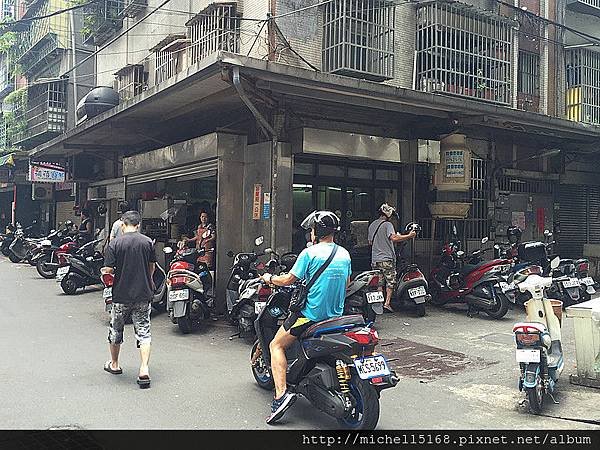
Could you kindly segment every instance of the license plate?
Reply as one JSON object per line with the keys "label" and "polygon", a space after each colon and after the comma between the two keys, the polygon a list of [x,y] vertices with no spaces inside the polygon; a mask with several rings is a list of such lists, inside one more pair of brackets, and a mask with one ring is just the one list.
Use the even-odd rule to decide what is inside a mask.
{"label": "license plate", "polygon": [[264,308],[266,304],[266,302],[255,302],[254,305],[255,310],[255,314],[260,314],[260,313]]}
{"label": "license plate", "polygon": [[577,279],[571,278],[571,279],[563,281],[562,283],[564,288],[570,288],[579,287],[580,285],[580,281]]}
{"label": "license plate", "polygon": [[370,379],[376,377],[389,375],[390,373],[387,363],[384,357],[379,355],[354,360],[354,364],[356,368],[360,378],[365,380]]}
{"label": "license plate", "polygon": [[103,298],[111,298],[112,296],[112,287],[105,287],[103,291]]}
{"label": "license plate", "polygon": [[64,266],[66,267],[61,267],[57,269],[57,276],[65,276],[69,271],[69,266]]}
{"label": "license plate", "polygon": [[417,297],[425,296],[426,295],[426,291],[424,286],[419,286],[414,288],[408,289],[408,294],[411,299]]}
{"label": "license plate", "polygon": [[169,291],[169,301],[174,301],[187,300],[189,297],[189,290],[187,289],[183,289],[179,290]]}
{"label": "license plate", "polygon": [[384,302],[384,297],[382,292],[378,291],[376,292],[367,292],[366,295],[367,303],[371,304],[372,303]]}
{"label": "license plate", "polygon": [[503,293],[505,293],[516,289],[516,286],[512,283],[500,282],[499,284]]}
{"label": "license plate", "polygon": [[517,362],[530,363],[540,363],[540,349],[516,349],[516,358]]}
{"label": "license plate", "polygon": [[588,286],[596,284],[592,277],[586,277],[582,279],[581,282]]}

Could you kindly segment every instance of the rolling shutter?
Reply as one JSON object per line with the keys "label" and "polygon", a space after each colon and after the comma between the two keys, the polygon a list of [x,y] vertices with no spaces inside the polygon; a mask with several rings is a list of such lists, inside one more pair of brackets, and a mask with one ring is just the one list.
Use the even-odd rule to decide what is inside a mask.
{"label": "rolling shutter", "polygon": [[217,171],[218,163],[217,157],[209,160],[201,161],[195,163],[182,166],[168,168],[155,171],[132,175],[127,176],[127,184],[137,184],[154,181],[160,179],[189,176],[194,176],[197,178],[207,178],[215,175]]}
{"label": "rolling shutter", "polygon": [[583,256],[583,247],[587,240],[588,221],[587,204],[587,186],[579,185],[560,185],[559,200],[560,207],[559,211],[560,231],[560,236],[557,237],[559,254],[562,258],[578,258]]}

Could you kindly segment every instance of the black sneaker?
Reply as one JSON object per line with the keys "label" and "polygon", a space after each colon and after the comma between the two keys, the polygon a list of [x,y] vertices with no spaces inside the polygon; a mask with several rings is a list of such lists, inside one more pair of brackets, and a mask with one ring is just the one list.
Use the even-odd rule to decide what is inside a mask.
{"label": "black sneaker", "polygon": [[291,407],[295,401],[297,397],[296,393],[291,393],[286,390],[284,394],[278,399],[274,399],[272,403],[272,411],[270,416],[266,420],[266,424],[272,424],[281,419],[289,407]]}

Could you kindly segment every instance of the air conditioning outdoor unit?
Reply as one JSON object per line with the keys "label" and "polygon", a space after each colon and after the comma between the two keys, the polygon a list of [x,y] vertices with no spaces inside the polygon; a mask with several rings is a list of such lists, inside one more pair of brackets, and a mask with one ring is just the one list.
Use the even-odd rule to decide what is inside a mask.
{"label": "air conditioning outdoor unit", "polygon": [[32,200],[51,200],[53,192],[53,184],[40,184],[32,183]]}

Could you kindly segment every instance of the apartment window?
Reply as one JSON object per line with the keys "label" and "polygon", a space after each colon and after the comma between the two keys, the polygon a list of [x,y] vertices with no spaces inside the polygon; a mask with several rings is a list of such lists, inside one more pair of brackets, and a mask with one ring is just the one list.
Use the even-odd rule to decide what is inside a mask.
{"label": "apartment window", "polygon": [[170,78],[180,72],[183,67],[185,52],[189,42],[185,35],[171,35],[161,41],[158,45],[151,49],[155,54],[155,72],[154,83],[158,84]]}
{"label": "apartment window", "polygon": [[376,81],[383,81],[394,77],[394,31],[395,7],[393,1],[383,0],[333,0],[324,6],[323,63],[324,70],[328,72]]}
{"label": "apartment window", "polygon": [[239,18],[236,13],[236,3],[220,3],[218,4],[212,4],[186,23],[190,40],[190,64],[193,64],[200,60],[217,51],[225,51],[235,53],[239,52]]}
{"label": "apartment window", "polygon": [[569,120],[594,124],[600,124],[600,52],[595,51],[584,48],[566,50],[567,100],[567,116]]}
{"label": "apartment window", "polygon": [[141,93],[144,89],[146,85],[146,78],[143,65],[139,64],[134,65],[128,65],[116,73],[117,79],[117,84],[120,100],[123,101],[130,99]]}
{"label": "apartment window", "polygon": [[518,64],[518,92],[521,93],[535,96],[539,96],[540,56],[537,54],[524,51],[519,51]]}
{"label": "apartment window", "polygon": [[448,2],[441,0],[427,4],[417,9],[417,48],[416,87],[420,90],[430,92],[440,92],[474,98],[507,105],[512,103],[511,88],[512,81],[511,64],[512,57],[513,23],[509,19],[479,10],[473,7],[456,2]]}
{"label": "apartment window", "polygon": [[486,181],[486,172],[487,170],[486,163],[483,159],[475,158],[471,158],[471,201],[472,205],[470,209],[466,225],[466,237],[469,239],[480,239],[489,235],[489,225],[487,217],[488,213],[488,193]]}

